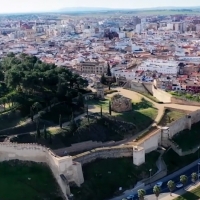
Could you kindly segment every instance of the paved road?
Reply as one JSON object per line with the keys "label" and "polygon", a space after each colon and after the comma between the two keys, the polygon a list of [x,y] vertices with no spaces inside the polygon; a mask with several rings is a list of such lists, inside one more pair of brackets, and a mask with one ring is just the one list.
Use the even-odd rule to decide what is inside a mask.
{"label": "paved road", "polygon": [[[170,180],[173,180],[175,183],[176,184],[180,182],[180,177],[181,175],[185,175],[188,176],[188,181],[186,185],[187,186],[191,185],[192,184],[191,179],[191,174],[194,172],[198,173],[198,168],[197,163],[195,166],[191,166],[189,169],[181,170],[178,171],[171,175],[165,177],[157,181],[158,182],[163,182],[161,189],[161,193],[159,197],[159,199],[166,198],[170,195],[169,190],[167,186],[167,182]],[[153,183],[150,185],[152,186],[148,185],[140,189],[145,189],[146,191],[146,195],[145,200],[155,200],[155,196],[153,193],[153,187],[156,183],[157,182]],[[137,200],[137,190],[133,192],[130,191],[126,192],[126,194],[119,196],[121,197],[116,197],[111,200],[121,200],[121,199],[126,197],[131,194],[132,194],[136,197],[133,198],[133,200]],[[181,190],[176,188],[173,192],[174,193],[181,192],[179,191]],[[183,190],[183,189],[184,188],[180,189]],[[197,160],[196,162],[198,162]]]}

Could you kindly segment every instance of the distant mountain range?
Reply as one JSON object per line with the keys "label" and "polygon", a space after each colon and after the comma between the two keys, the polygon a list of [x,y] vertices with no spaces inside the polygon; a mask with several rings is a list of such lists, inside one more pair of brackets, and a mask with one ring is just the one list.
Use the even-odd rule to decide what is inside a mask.
{"label": "distant mountain range", "polygon": [[73,7],[63,8],[59,10],[56,11],[59,12],[87,12],[100,11],[98,12],[103,11],[112,11],[119,10],[117,11],[122,10],[122,11],[129,10],[133,10],[137,11],[144,10],[161,10],[165,9],[170,10],[176,10],[187,9],[196,10],[200,10],[200,6],[195,6],[197,7],[160,7],[144,8],[131,8],[133,9],[129,8],[105,8],[101,7],[103,8],[97,7]]}
{"label": "distant mountain range", "polygon": [[69,7],[67,8],[63,8],[57,11],[62,12],[81,12],[96,11],[102,11],[115,10],[111,8],[107,8],[93,7]]}

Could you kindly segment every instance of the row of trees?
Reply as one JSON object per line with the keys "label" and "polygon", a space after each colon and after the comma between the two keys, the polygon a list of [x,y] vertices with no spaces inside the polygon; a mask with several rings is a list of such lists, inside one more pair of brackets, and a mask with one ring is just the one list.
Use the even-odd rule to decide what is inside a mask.
{"label": "row of trees", "polygon": [[[168,180],[167,186],[170,192],[170,196],[171,194],[175,188],[176,186],[175,187],[175,182],[171,180],[169,182]],[[161,188],[157,185],[155,185],[153,188],[153,192],[155,195],[158,200],[159,194],[160,196]],[[138,196],[139,200],[144,200],[145,194],[146,196],[146,191],[143,189],[139,189],[138,192]],[[180,177],[180,181],[183,185],[184,187],[187,184],[188,178],[186,175],[181,175]],[[198,177],[197,173],[192,173],[191,176],[191,180],[194,184],[198,179]]]}

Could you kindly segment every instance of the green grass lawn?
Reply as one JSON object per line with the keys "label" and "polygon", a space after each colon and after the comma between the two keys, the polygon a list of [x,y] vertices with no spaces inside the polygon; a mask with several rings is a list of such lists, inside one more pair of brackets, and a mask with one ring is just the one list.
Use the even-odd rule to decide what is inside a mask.
{"label": "green grass lawn", "polygon": [[[156,108],[152,107],[152,104],[144,99],[142,99],[140,100],[142,101],[133,103],[133,110],[131,111],[121,113],[113,112],[112,110],[112,116],[115,116],[122,120],[127,121],[125,122],[130,122],[136,125],[138,130],[139,131],[140,131],[146,128],[151,125],[156,117],[158,112]],[[109,113],[108,112],[108,107],[109,99],[105,99],[107,100],[89,100],[87,105],[97,107],[97,111],[100,112],[100,104],[102,107],[103,112]]]}
{"label": "green grass lawn", "polygon": [[192,190],[187,192],[183,195],[176,198],[173,200],[199,200],[200,198],[200,186]]}
{"label": "green grass lawn", "polygon": [[127,158],[105,159],[97,160],[93,162],[83,166],[83,170],[84,174],[85,182],[83,183],[81,188],[72,188],[71,192],[75,195],[75,200],[101,200],[109,198],[116,194],[120,186],[124,189],[129,189],[133,187],[137,182],[137,181],[141,180],[146,177],[149,177],[149,169],[152,169],[154,174],[157,170],[155,163],[159,156],[159,152],[152,152],[146,155],[146,163],[138,167],[133,164],[133,158]]}
{"label": "green grass lawn", "polygon": [[164,153],[163,158],[167,166],[168,172],[168,174],[170,174],[177,170],[178,170],[183,167],[189,164],[198,159],[198,155],[197,151],[196,153],[185,156],[180,156],[175,152],[171,149],[170,150],[166,152],[168,153]]}
{"label": "green grass lawn", "polygon": [[165,112],[165,113],[163,117],[159,123],[160,126],[166,126],[172,122],[177,120],[181,118],[186,115],[186,113],[182,111],[179,111],[166,109]]}
{"label": "green grass lawn", "polygon": [[119,119],[129,122],[130,122],[136,125],[138,130],[139,131],[143,130],[152,124],[157,115],[157,109],[156,109],[152,107],[144,109],[143,109],[121,113],[115,113],[112,115],[119,117]]}
{"label": "green grass lawn", "polygon": [[31,162],[11,161],[6,162],[0,162],[0,186],[1,190],[0,194],[0,198],[4,200],[20,200],[24,199],[31,200],[40,200],[44,199],[55,200],[62,200],[56,181],[53,176],[50,170],[47,166]]}
{"label": "green grass lawn", "polygon": [[199,144],[200,146],[200,131],[199,133],[200,127],[200,122],[197,123],[192,125],[191,131],[187,129],[182,131],[173,137],[173,141],[176,142],[183,151],[189,150],[194,148],[198,146]]}

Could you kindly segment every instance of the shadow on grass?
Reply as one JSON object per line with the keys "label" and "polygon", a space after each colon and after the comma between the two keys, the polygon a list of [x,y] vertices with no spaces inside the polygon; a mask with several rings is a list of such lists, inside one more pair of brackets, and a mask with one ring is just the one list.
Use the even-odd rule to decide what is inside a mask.
{"label": "shadow on grass", "polygon": [[142,98],[140,102],[133,104],[133,110],[137,110],[146,109],[152,107],[152,103],[143,98]]}
{"label": "shadow on grass", "polygon": [[138,132],[143,130],[150,126],[150,125],[156,121],[154,121],[155,115],[154,116],[153,112],[149,111],[148,113],[144,114],[138,111],[130,111],[128,112],[118,113],[117,116],[119,119],[129,122],[133,123],[137,128],[137,130]]}

